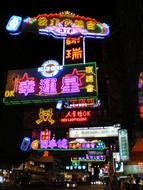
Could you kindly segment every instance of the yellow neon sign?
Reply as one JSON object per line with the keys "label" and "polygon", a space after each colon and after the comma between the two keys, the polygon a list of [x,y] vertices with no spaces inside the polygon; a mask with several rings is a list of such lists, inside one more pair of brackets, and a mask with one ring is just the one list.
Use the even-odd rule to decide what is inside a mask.
{"label": "yellow neon sign", "polygon": [[14,90],[6,90],[4,96],[7,97],[14,97]]}
{"label": "yellow neon sign", "polygon": [[39,115],[39,119],[38,119],[35,121],[38,125],[43,122],[47,122],[48,121],[51,125],[55,123],[55,120],[52,119],[53,113],[53,108],[49,108],[48,110],[44,110],[43,108],[40,108]]}

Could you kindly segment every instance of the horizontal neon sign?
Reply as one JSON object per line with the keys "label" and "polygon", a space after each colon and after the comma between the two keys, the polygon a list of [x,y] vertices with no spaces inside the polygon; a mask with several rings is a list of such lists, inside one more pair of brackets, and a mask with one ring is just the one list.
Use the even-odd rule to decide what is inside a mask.
{"label": "horizontal neon sign", "polygon": [[71,158],[72,163],[73,162],[77,161],[84,162],[91,162],[104,161],[106,160],[106,156],[104,155],[98,155],[94,156],[86,155],[87,156],[83,156],[75,157]]}
{"label": "horizontal neon sign", "polygon": [[24,19],[22,29],[24,31],[34,32],[38,32],[41,34],[50,35],[56,38],[63,38],[76,35],[77,36],[84,36],[90,38],[104,38],[104,37],[109,35],[109,26],[106,24],[95,20],[95,19],[83,17],[84,16],[74,15],[74,14],[67,11],[64,12],[59,14],[58,13],[52,14],[42,14],[35,17],[31,18]]}
{"label": "horizontal neon sign", "polygon": [[97,82],[97,78],[96,63],[88,63],[86,64],[67,65],[61,67],[63,68],[55,72],[54,67],[48,72],[53,73],[53,75],[43,76],[43,72],[37,71],[40,69],[35,68],[31,69],[15,70],[8,71],[5,91],[3,101],[6,104],[18,104],[22,103],[24,104],[33,103],[37,103],[55,101],[59,99],[70,99],[77,98],[75,99],[82,98],[97,98],[98,92]]}
{"label": "horizontal neon sign", "polygon": [[78,150],[92,150],[90,149],[97,150],[104,150],[106,147],[104,142],[100,141],[87,141],[85,140],[84,142],[80,142],[75,140],[76,141],[69,141],[69,140],[65,138],[61,139],[58,139],[58,140],[54,138],[46,140],[42,140],[41,137],[39,140],[37,139],[33,141],[32,140],[31,146],[33,150],[42,150],[40,149],[44,150],[55,149],[53,150],[57,149],[61,149]]}
{"label": "horizontal neon sign", "polygon": [[64,115],[62,113],[61,123],[65,123],[80,122],[85,122],[89,120],[91,118],[92,112],[91,110],[77,110],[79,111],[75,110],[69,110],[71,111],[67,111]]}

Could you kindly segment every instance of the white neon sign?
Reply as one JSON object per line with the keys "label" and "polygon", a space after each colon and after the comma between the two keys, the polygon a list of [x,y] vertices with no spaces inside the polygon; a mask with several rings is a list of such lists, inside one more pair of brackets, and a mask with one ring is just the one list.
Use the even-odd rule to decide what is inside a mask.
{"label": "white neon sign", "polygon": [[121,161],[128,161],[129,159],[129,149],[128,138],[128,134],[126,129],[120,129],[119,132],[119,148]]}
{"label": "white neon sign", "polygon": [[59,71],[63,69],[63,66],[58,64],[60,63],[56,62],[58,61],[52,60],[47,60],[49,61],[45,61],[41,66],[42,67],[38,67],[38,72],[41,72],[43,76],[48,77],[52,77],[58,74]]}

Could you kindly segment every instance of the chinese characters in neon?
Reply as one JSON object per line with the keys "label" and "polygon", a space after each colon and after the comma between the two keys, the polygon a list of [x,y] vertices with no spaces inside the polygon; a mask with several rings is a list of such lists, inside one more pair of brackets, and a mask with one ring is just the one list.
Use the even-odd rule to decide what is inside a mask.
{"label": "chinese characters in neon", "polygon": [[[81,46],[80,48],[81,44],[81,38],[79,37],[77,38],[66,38],[66,46],[65,57],[67,61],[67,59],[69,60],[81,60],[83,57],[83,50]],[[82,61],[78,61],[80,62]]]}
{"label": "chinese characters in neon", "polygon": [[17,90],[19,94],[24,94],[26,96],[30,93],[34,93],[35,85],[35,79],[33,77],[29,77],[28,74],[29,73],[24,73],[22,77],[18,79],[17,77],[15,80],[14,89],[15,93]]}
{"label": "chinese characters in neon", "polygon": [[[75,93],[80,91],[80,86],[82,86],[83,85],[81,81],[82,78],[86,76],[85,75],[84,73],[79,73],[77,69],[75,68],[74,68],[72,73],[70,74],[65,75],[62,79],[62,85],[61,87],[62,91],[60,92],[65,93]],[[17,90],[19,94],[23,94],[26,96],[30,93],[34,93],[36,84],[36,80],[32,77],[30,77],[29,78],[28,73],[24,73],[24,75],[20,78],[19,79],[17,78],[15,82],[15,93]],[[40,79],[39,87],[40,91],[39,90],[39,95],[45,94],[49,95],[50,94],[56,94],[57,92],[56,87],[57,89],[57,79],[55,78],[47,78],[45,79]],[[86,77],[86,81],[88,85],[87,84],[86,88],[88,92],[93,92],[94,85],[93,87],[92,83],[94,82],[93,77],[93,71],[91,66],[91,68],[89,67],[87,65],[86,70],[86,71],[88,74]],[[89,70],[91,69],[91,73]]]}
{"label": "chinese characters in neon", "polygon": [[68,140],[64,138],[64,139],[55,140],[53,137],[50,141],[46,140],[43,142],[40,138],[40,148],[43,148],[41,149],[45,148],[49,148],[54,149],[52,148],[66,149],[68,148]]}
{"label": "chinese characters in neon", "polygon": [[66,138],[56,140],[54,136],[52,139],[47,138],[49,139],[45,140],[42,140],[40,135],[40,140],[34,140],[32,143],[31,147],[34,149],[52,149],[56,148],[61,149],[91,149],[104,150],[105,148],[105,143],[101,141],[86,141],[82,142],[74,141],[70,141]]}
{"label": "chinese characters in neon", "polygon": [[[44,72],[48,72],[46,76],[43,76],[43,69],[40,71],[35,68],[31,69],[9,71],[7,76],[7,80],[6,87],[4,95],[4,103],[10,103],[14,102],[14,104],[19,103],[26,103],[26,101],[30,103],[38,101],[44,101],[48,102],[53,101],[57,101],[56,97],[57,98],[66,99],[64,98],[70,99],[74,99],[74,97],[82,99],[83,98],[93,98],[97,97],[98,93],[96,63],[86,63],[88,64],[64,65],[62,70],[58,70],[57,76],[49,75],[49,70]],[[54,67],[50,72],[54,73]],[[69,93],[73,96],[68,96]]]}
{"label": "chinese characters in neon", "polygon": [[26,28],[30,28],[29,26],[33,25],[35,29],[36,28],[39,29],[39,33],[48,35],[52,35],[55,37],[63,37],[73,35],[86,36],[91,38],[102,37],[102,38],[108,35],[109,35],[109,27],[108,25],[104,23],[100,23],[100,22],[90,18],[86,18],[82,16],[76,15],[67,11],[64,12],[59,14],[55,13],[56,14],[51,14],[47,15],[47,14],[38,15],[37,17],[26,19],[24,21],[24,27],[23,27],[26,31]]}
{"label": "chinese characters in neon", "polygon": [[48,143],[50,140],[50,131],[46,129],[45,131],[41,131],[40,134],[40,142],[41,148],[47,148],[48,144]]}
{"label": "chinese characters in neon", "polygon": [[89,120],[91,117],[91,110],[71,110],[73,111],[68,111],[65,115],[65,116],[61,118],[61,122],[63,123],[67,122],[65,123],[71,122],[69,123],[74,122],[81,122]]}
{"label": "chinese characters in neon", "polygon": [[87,156],[82,156],[71,158],[71,162],[72,161],[76,162],[74,161],[81,161],[79,162],[83,161],[85,162],[88,161],[105,161],[106,160],[106,156],[104,155],[98,155],[94,156],[90,155],[85,155]]}
{"label": "chinese characters in neon", "polygon": [[96,105],[96,100],[93,98],[89,98],[85,99],[72,99],[66,102],[68,103],[64,105],[66,106],[63,107],[68,108],[79,108],[83,107],[81,108],[90,107],[94,107],[95,103]]}
{"label": "chinese characters in neon", "polygon": [[75,67],[72,73],[73,74],[68,74],[63,77],[62,80],[62,85],[61,89],[62,87],[62,92],[65,93],[73,93],[80,92],[80,88],[82,85],[81,79],[86,75],[83,73],[78,73],[77,69]]}

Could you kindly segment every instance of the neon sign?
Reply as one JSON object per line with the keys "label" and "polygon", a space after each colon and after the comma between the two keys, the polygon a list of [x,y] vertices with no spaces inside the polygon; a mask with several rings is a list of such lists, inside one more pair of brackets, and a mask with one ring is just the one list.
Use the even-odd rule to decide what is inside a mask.
{"label": "neon sign", "polygon": [[40,134],[40,140],[45,141],[50,140],[50,131],[46,129],[45,131],[41,131]]}
{"label": "neon sign", "polygon": [[24,137],[22,141],[22,143],[20,147],[22,151],[28,151],[29,148],[31,143],[31,139],[28,137]]}
{"label": "neon sign", "polygon": [[17,104],[24,103],[22,104],[37,103],[55,101],[59,99],[67,100],[75,98],[93,98],[97,99],[98,93],[97,78],[96,63],[86,63],[88,64],[65,65],[61,67],[63,70],[59,69],[57,75],[53,76],[54,69],[50,70],[52,77],[47,76],[43,76],[43,69],[40,73],[38,68],[18,70],[12,70],[8,72],[5,91],[3,101],[6,104]]}
{"label": "neon sign", "polygon": [[92,150],[90,149],[97,150],[104,150],[106,147],[104,142],[102,141],[92,140],[94,141],[88,141],[84,140],[83,142],[77,139],[73,141],[70,141],[66,138],[59,139],[55,139],[55,137],[54,137],[50,139],[49,137],[49,135],[47,141],[46,139],[42,140],[41,137],[41,132],[40,135],[40,139],[37,139],[32,141],[31,146],[33,150],[60,150],[58,149],[67,150]]}
{"label": "neon sign", "polygon": [[13,15],[8,22],[6,26],[6,30],[7,30],[11,32],[17,32],[22,22],[22,17]]}
{"label": "neon sign", "polygon": [[43,76],[47,77],[51,77],[57,75],[59,71],[63,69],[63,66],[59,65],[59,63],[57,61],[53,60],[47,60],[49,61],[45,61],[42,65],[42,66],[38,68],[38,72],[40,72],[44,75]]}
{"label": "neon sign", "polygon": [[39,113],[39,119],[38,119],[35,121],[38,125],[42,123],[43,122],[47,122],[47,121],[52,125],[56,122],[54,121],[56,120],[52,119],[53,112],[53,108],[50,108],[47,110],[42,109],[44,108],[40,108]]}
{"label": "neon sign", "polygon": [[71,162],[79,161],[82,162],[91,162],[104,161],[106,160],[106,156],[104,155],[98,155],[94,156],[90,155],[87,155],[83,156],[75,157],[71,158]]}
{"label": "neon sign", "polygon": [[34,32],[38,32],[41,34],[50,35],[57,38],[64,38],[67,36],[84,36],[90,38],[103,38],[108,35],[109,35],[109,26],[106,24],[95,20],[95,19],[83,17],[83,16],[76,15],[68,11],[64,11],[66,12],[51,14],[42,14],[32,18],[28,18],[24,19],[22,29],[24,31]]}
{"label": "neon sign", "polygon": [[66,39],[65,46],[65,54],[66,64],[73,62],[74,63],[78,62],[78,63],[83,61],[83,38],[80,37],[76,38],[71,38],[67,37]]}
{"label": "neon sign", "polygon": [[128,161],[129,159],[129,149],[128,134],[127,129],[120,129],[119,132],[119,138],[118,136],[119,142],[119,147],[120,157],[121,161]]}
{"label": "neon sign", "polygon": [[82,121],[87,122],[91,117],[91,110],[69,110],[71,111],[67,111],[65,115],[60,119],[61,123],[65,123],[80,122],[84,122]]}
{"label": "neon sign", "polygon": [[[91,123],[92,118],[96,118],[96,121],[99,121],[101,113],[99,109],[86,108],[78,109],[80,108],[72,109],[66,109],[58,110],[54,107],[56,107],[56,103],[53,102],[53,107],[45,105],[43,105],[43,107],[30,108],[24,112],[23,119],[24,122],[23,123],[24,128],[31,129],[43,129],[48,127],[57,128],[62,128],[64,127],[69,128],[69,124],[71,124],[70,127],[73,127],[75,123],[78,127],[79,126],[82,124],[83,124],[87,126],[89,122]],[[75,128],[75,131],[71,132],[70,130],[70,136],[71,134],[74,138],[74,135],[80,134],[82,133],[76,129],[78,128]],[[88,133],[93,135],[95,132],[91,130],[92,131],[85,131],[87,130],[83,131],[84,134]],[[98,126],[95,130],[97,132],[98,136],[103,135],[99,133],[100,130],[97,131]],[[115,133],[113,130],[114,134],[110,128],[110,133],[112,133],[112,136],[116,134]],[[109,134],[108,132],[107,136]]]}
{"label": "neon sign", "polygon": [[65,102],[64,107],[69,109],[74,108],[83,108],[90,107],[91,108],[95,106],[97,101],[95,100],[97,99],[91,98],[85,98],[81,99],[72,99]]}

